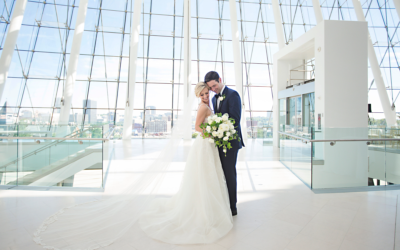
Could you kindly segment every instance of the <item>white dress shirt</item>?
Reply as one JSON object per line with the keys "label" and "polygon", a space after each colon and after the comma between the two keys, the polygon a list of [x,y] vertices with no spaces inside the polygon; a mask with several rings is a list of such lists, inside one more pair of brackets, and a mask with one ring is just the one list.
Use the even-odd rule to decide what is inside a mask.
{"label": "white dress shirt", "polygon": [[[218,97],[217,102],[217,111],[219,109],[220,101]],[[225,88],[225,84],[221,90],[220,94],[222,95]]]}

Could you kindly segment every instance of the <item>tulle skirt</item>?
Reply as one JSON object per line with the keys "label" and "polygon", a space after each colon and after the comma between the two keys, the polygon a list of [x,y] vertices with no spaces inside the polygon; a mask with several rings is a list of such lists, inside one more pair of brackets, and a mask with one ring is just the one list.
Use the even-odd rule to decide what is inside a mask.
{"label": "tulle skirt", "polygon": [[140,226],[147,235],[155,239],[165,242],[175,244],[192,244],[211,243],[224,236],[231,230],[233,223],[229,202],[229,198],[225,179],[217,148],[206,139],[198,136],[190,149],[185,168],[182,180],[178,193],[170,198],[160,198],[153,200],[144,213],[140,215],[139,222]]}

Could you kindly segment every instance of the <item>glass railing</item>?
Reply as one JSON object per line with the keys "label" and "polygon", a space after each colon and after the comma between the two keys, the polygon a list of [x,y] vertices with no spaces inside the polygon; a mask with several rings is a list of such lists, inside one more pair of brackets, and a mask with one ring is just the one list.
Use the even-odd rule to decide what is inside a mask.
{"label": "glass railing", "polygon": [[311,130],[311,135],[301,136],[297,133],[291,133],[279,132],[280,136],[280,161],[300,179],[312,189],[362,187],[400,184],[400,128],[391,128],[325,128],[317,131]]}
{"label": "glass railing", "polygon": [[114,130],[104,126],[86,126],[82,127],[76,126],[24,126],[14,125],[12,126],[0,126],[0,185],[7,186],[41,186],[50,187],[54,186],[69,187],[90,187],[103,188],[105,176],[107,172],[111,157],[112,147],[109,142]]}

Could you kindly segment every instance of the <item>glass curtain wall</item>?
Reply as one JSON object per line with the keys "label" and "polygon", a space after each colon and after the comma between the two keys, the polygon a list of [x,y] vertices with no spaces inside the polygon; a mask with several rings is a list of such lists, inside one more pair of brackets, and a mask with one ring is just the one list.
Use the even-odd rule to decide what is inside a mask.
{"label": "glass curtain wall", "polygon": [[[399,18],[392,0],[366,0],[361,2],[366,19],[368,22],[369,30],[381,69],[391,104],[399,107],[400,103],[400,69],[399,60],[397,52],[400,48],[398,31],[399,27]],[[285,39],[287,44],[306,32],[316,24],[312,1],[308,0],[299,1],[285,0],[279,0]],[[353,6],[352,1],[340,0],[319,0],[324,20],[338,20],[357,21]],[[382,108],[372,73],[369,67],[369,101],[372,105],[372,112],[369,116],[371,125],[383,126],[386,125]],[[397,108],[398,120],[400,126],[400,115],[399,108]]]}
{"label": "glass curtain wall", "polygon": [[3,48],[9,24],[11,19],[11,15],[14,7],[15,1],[16,0],[5,0],[1,2],[0,3],[0,57]]}
{"label": "glass curtain wall", "polygon": [[[42,0],[28,0],[27,5],[0,107],[1,123],[12,124],[18,123],[56,125],[59,120],[60,110],[79,1],[75,0],[56,0],[47,2]],[[89,0],[70,115],[69,124],[102,124],[123,125],[128,79],[130,28],[133,10],[132,0],[105,1],[101,0]],[[138,59],[134,100],[133,137],[139,138],[164,137],[170,133],[173,122],[183,105],[183,0],[143,0],[142,7]],[[270,0],[244,0],[236,2],[243,76],[242,96],[245,103],[248,136],[252,138],[272,137],[272,71],[273,54],[278,51],[274,17]],[[235,88],[229,5],[228,0],[191,0],[191,48],[192,88],[210,69],[219,72],[224,82],[230,87]],[[400,47],[398,34],[399,18],[392,1],[367,1],[362,3],[369,26],[371,35],[391,101],[400,106],[399,64],[396,52]],[[279,0],[285,39],[287,45],[316,25],[312,1]],[[326,0],[320,2],[325,19],[340,20],[356,20],[351,1]],[[373,113],[371,117],[376,124],[382,122],[383,114],[371,71],[369,77],[369,97]],[[7,0],[0,3],[1,14],[0,21],[0,48],[4,44],[9,20],[15,0]]]}
{"label": "glass curtain wall", "polygon": [[[369,31],[377,57],[390,101],[391,104],[397,105],[398,123],[400,126],[400,100],[399,96],[400,90],[400,65],[398,52],[400,52],[399,25],[399,17],[392,0],[365,0],[360,1],[366,18],[368,22]],[[348,20],[357,21],[352,2],[353,1],[333,0],[327,0],[325,1],[320,1],[324,19],[335,20]],[[370,113],[370,124],[380,126],[385,124],[383,110],[381,105],[371,69],[369,68],[368,77],[369,81],[368,85],[369,91],[369,101],[372,105],[372,113]]]}

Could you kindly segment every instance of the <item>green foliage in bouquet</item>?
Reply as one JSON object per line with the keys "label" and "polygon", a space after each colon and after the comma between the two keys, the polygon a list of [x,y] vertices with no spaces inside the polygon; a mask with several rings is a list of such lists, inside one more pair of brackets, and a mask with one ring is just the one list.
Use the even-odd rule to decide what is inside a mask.
{"label": "green foliage in bouquet", "polygon": [[209,138],[210,143],[214,143],[216,147],[223,147],[223,151],[226,157],[226,151],[232,148],[231,143],[232,140],[236,140],[240,141],[240,137],[238,137],[238,132],[234,129],[238,127],[234,127],[235,121],[233,118],[229,118],[229,115],[227,114],[222,115],[221,113],[217,113],[208,117],[208,123],[203,123],[199,126],[203,131],[203,135],[202,135],[204,139]]}

